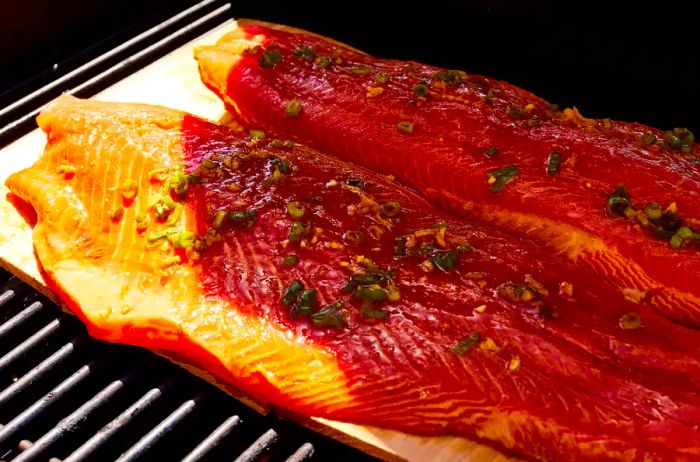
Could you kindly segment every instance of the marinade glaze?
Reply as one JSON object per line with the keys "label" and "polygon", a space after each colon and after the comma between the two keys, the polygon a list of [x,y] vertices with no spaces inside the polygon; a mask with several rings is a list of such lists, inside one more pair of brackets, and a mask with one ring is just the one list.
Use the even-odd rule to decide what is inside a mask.
{"label": "marinade glaze", "polygon": [[[276,398],[273,404],[298,412],[429,435],[449,434],[481,438],[539,460],[689,460],[698,456],[700,411],[697,393],[700,369],[695,353],[700,343],[697,332],[671,323],[646,306],[625,300],[623,294],[597,276],[520,239],[440,213],[414,193],[375,173],[338,161],[294,142],[265,139],[260,131],[248,137],[186,115],[182,127],[187,172],[191,181],[188,200],[197,212],[197,233],[205,247],[196,265],[201,265],[202,287],[209,297],[231,302],[232,306],[264,322],[282,326],[299,342],[309,342],[332,352],[348,381],[352,403],[319,391],[313,381],[301,384],[308,392],[303,399]],[[283,355],[267,367],[302,367],[306,364],[286,364]]]}
{"label": "marinade glaze", "polygon": [[446,210],[494,224],[510,232],[522,235],[567,257],[580,268],[612,282],[630,299],[647,301],[664,316],[688,325],[700,325],[700,182],[699,151],[691,132],[681,129],[667,132],[635,123],[588,119],[572,108],[561,111],[527,91],[494,79],[441,69],[415,62],[377,59],[333,41],[303,31],[251,21],[240,21],[238,30],[221,39],[217,45],[201,47],[196,53],[203,80],[253,128],[259,127],[312,144],[331,155],[395,177]]}

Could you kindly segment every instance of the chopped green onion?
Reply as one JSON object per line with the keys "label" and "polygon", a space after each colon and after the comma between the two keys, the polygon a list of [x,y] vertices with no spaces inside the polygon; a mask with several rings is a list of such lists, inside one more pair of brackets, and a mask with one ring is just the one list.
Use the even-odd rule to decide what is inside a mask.
{"label": "chopped green onion", "polygon": [[259,63],[260,67],[265,68],[269,68],[273,67],[280,62],[281,58],[281,54],[279,50],[274,49],[272,50],[264,50],[261,57],[259,59]]}
{"label": "chopped green onion", "polygon": [[659,204],[651,202],[645,205],[643,209],[644,214],[646,215],[648,219],[653,221],[657,220],[661,217],[662,213],[662,208]]}
{"label": "chopped green onion", "polygon": [[207,158],[207,159],[202,160],[201,165],[203,167],[209,169],[213,169],[218,167],[218,164],[210,159]]}
{"label": "chopped green onion", "polygon": [[490,158],[494,157],[497,153],[497,148],[493,146],[489,146],[484,152],[485,155]]}
{"label": "chopped green onion", "polygon": [[392,218],[398,216],[402,209],[400,203],[396,201],[388,201],[380,204],[380,212],[383,216]]}
{"label": "chopped green onion", "polygon": [[291,165],[289,163],[282,159],[278,157],[274,157],[270,158],[269,163],[272,167],[276,167],[278,169],[280,173],[284,174],[288,173],[291,169]]}
{"label": "chopped green onion", "polygon": [[470,349],[474,347],[480,342],[481,336],[479,332],[475,331],[467,336],[461,339],[452,349],[454,353],[460,356],[464,356]]}
{"label": "chopped green onion", "polygon": [[612,216],[622,216],[627,208],[630,206],[630,196],[624,184],[619,184],[607,199],[606,208],[608,214]]}
{"label": "chopped green onion", "polygon": [[313,48],[309,47],[300,47],[295,49],[294,54],[294,55],[307,60],[314,60],[316,56],[315,50]]}
{"label": "chopped green onion", "polygon": [[509,107],[507,111],[511,118],[518,119],[523,118],[525,114],[524,110],[522,108],[518,107]]}
{"label": "chopped green onion", "polygon": [[661,227],[664,231],[676,233],[681,227],[682,225],[682,220],[674,213],[670,211],[665,211],[657,221],[657,222]]}
{"label": "chopped green onion", "polygon": [[296,201],[292,201],[287,204],[287,211],[290,216],[295,219],[300,219],[304,216],[305,212],[303,206],[300,202]]}
{"label": "chopped green onion", "polygon": [[233,211],[228,213],[228,217],[234,224],[248,228],[250,228],[253,224],[257,218],[257,214],[253,209],[248,211]]}
{"label": "chopped green onion", "polygon": [[637,211],[631,207],[629,206],[625,208],[625,209],[623,212],[624,216],[628,218],[633,218],[637,216]]}
{"label": "chopped green onion", "polygon": [[684,226],[680,227],[676,233],[676,234],[683,239],[689,239],[693,237],[694,233],[692,229],[688,227]]}
{"label": "chopped green onion", "polygon": [[350,230],[343,233],[342,238],[345,243],[351,245],[355,246],[359,245],[363,242],[365,237],[363,233],[359,231]]}
{"label": "chopped green onion", "polygon": [[196,234],[191,231],[182,231],[177,234],[174,233],[169,235],[168,238],[172,243],[174,248],[181,248],[188,249],[193,247],[195,243],[196,239]]}
{"label": "chopped green onion", "polygon": [[447,271],[453,269],[457,263],[458,254],[456,250],[449,250],[451,251],[436,253],[430,260],[437,268],[443,271]]}
{"label": "chopped green onion", "polygon": [[200,184],[202,183],[202,179],[198,176],[193,174],[188,174],[187,176],[187,180],[192,183],[196,184]]}
{"label": "chopped green onion", "polygon": [[249,133],[251,137],[258,139],[264,139],[265,137],[265,132],[262,130],[250,130]]}
{"label": "chopped green onion", "polygon": [[642,326],[640,317],[638,313],[634,312],[630,312],[623,315],[619,318],[619,325],[622,329],[629,330],[634,330],[638,329]]}
{"label": "chopped green onion", "polygon": [[188,188],[188,181],[187,177],[182,170],[177,170],[174,174],[168,181],[169,189],[179,195],[183,195],[187,192]]}
{"label": "chopped green onion", "polygon": [[362,188],[364,188],[365,184],[364,180],[360,178],[350,178],[346,180],[345,179],[345,183],[350,186]]}
{"label": "chopped green onion", "polygon": [[414,129],[414,123],[409,121],[399,121],[397,125],[397,129],[400,131],[407,133],[412,133]]}
{"label": "chopped green onion", "polygon": [[297,264],[299,260],[299,257],[295,255],[288,255],[284,257],[283,258],[281,262],[283,266],[293,266]]}
{"label": "chopped green onion", "polygon": [[682,237],[677,234],[675,234],[670,238],[669,242],[671,246],[675,249],[679,249],[683,246],[684,240]]}
{"label": "chopped green onion", "polygon": [[385,290],[380,288],[374,287],[359,287],[355,293],[355,298],[360,300],[377,301],[382,301],[387,298],[387,294]]}
{"label": "chopped green onion", "polygon": [[488,178],[494,178],[495,180],[490,186],[490,191],[495,192],[499,192],[511,181],[519,174],[518,168],[514,166],[507,166],[502,168],[488,173]]}
{"label": "chopped green onion", "polygon": [[304,316],[308,316],[317,303],[317,291],[314,289],[310,289],[308,290],[304,290],[298,298],[298,302],[294,314]]}
{"label": "chopped green onion", "polygon": [[308,226],[303,223],[299,221],[295,221],[290,225],[290,230],[288,236],[289,241],[294,242],[299,242],[303,236],[309,232]]}
{"label": "chopped green onion", "polygon": [[304,290],[304,286],[302,282],[298,279],[294,279],[285,290],[282,297],[282,304],[286,306],[290,306],[296,301],[298,296]]}
{"label": "chopped green onion", "polygon": [[373,319],[386,319],[388,316],[388,312],[375,308],[369,303],[362,305],[361,309],[361,313],[363,317]]}
{"label": "chopped green onion", "polygon": [[434,77],[438,80],[445,82],[448,86],[457,86],[467,81],[466,73],[462,71],[456,70],[441,70],[436,73]]}
{"label": "chopped green onion", "polygon": [[383,72],[378,72],[374,77],[374,81],[377,83],[385,83],[389,80],[389,76],[387,73]]}
{"label": "chopped green onion", "polygon": [[559,169],[560,158],[561,154],[555,151],[550,152],[547,164],[547,172],[549,175],[553,175],[557,173]]}
{"label": "chopped green onion", "polygon": [[146,237],[149,243],[153,243],[160,240],[165,238],[173,234],[180,232],[179,228],[171,227],[172,228],[167,228],[163,230],[155,232],[149,232]]}
{"label": "chopped green onion", "polygon": [[212,228],[217,229],[221,228],[223,224],[227,214],[227,210],[218,210],[215,214],[214,218],[212,222]]}
{"label": "chopped green onion", "polygon": [[354,291],[357,287],[362,286],[366,286],[376,284],[380,282],[385,279],[382,275],[376,274],[372,274],[356,273],[351,276],[349,280],[346,284],[341,290],[344,292],[350,292]]}
{"label": "chopped green onion", "polygon": [[399,259],[403,258],[407,256],[407,246],[408,236],[400,236],[395,239],[395,249],[394,258]]}
{"label": "chopped green onion", "polygon": [[345,324],[345,317],[343,313],[339,313],[338,310],[344,306],[344,302],[342,300],[338,300],[327,307],[311,315],[311,322],[316,327],[331,327],[342,328]]}
{"label": "chopped green onion", "polygon": [[420,81],[413,85],[412,89],[415,96],[420,97],[424,97],[428,95],[429,94],[429,90],[426,82],[424,81]]}
{"label": "chopped green onion", "polygon": [[354,74],[363,75],[369,74],[371,72],[371,68],[366,66],[359,66],[351,68],[351,72]]}
{"label": "chopped green onion", "polygon": [[295,117],[302,113],[302,107],[300,101],[296,99],[293,99],[286,104],[285,109],[285,113],[287,117]]}
{"label": "chopped green onion", "polygon": [[321,55],[316,57],[314,62],[319,68],[324,69],[328,67],[331,63],[332,61],[330,57],[330,56],[325,55]]}
{"label": "chopped green onion", "polygon": [[645,146],[654,144],[657,140],[657,136],[650,132],[646,132],[640,137],[639,142],[640,145]]}

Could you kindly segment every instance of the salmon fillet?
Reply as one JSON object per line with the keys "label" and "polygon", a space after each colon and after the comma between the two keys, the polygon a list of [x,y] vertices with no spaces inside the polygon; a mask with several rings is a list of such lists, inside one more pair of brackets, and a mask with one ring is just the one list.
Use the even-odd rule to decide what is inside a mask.
{"label": "salmon fillet", "polygon": [[33,167],[10,176],[7,187],[38,212],[32,236],[48,282],[97,338],[164,351],[205,370],[233,389],[245,391],[259,402],[299,414],[378,426],[421,435],[455,435],[478,439],[538,460],[689,461],[700,457],[700,360],[700,332],[671,323],[644,303],[632,303],[612,285],[524,240],[441,213],[414,193],[384,177],[324,155],[294,142],[272,139],[255,130],[249,136],[174,110],[142,105],[106,103],[61,96],[37,118],[48,139],[45,153]]}
{"label": "salmon fillet", "polygon": [[450,212],[479,219],[528,238],[575,262],[577,266],[615,283],[630,298],[647,300],[662,314],[685,325],[700,326],[700,152],[691,133],[683,128],[668,133],[642,124],[584,118],[575,108],[561,111],[535,95],[502,81],[407,61],[379,59],[317,35],[283,26],[243,20],[238,29],[211,46],[203,46],[196,51],[202,78],[246,123],[313,145],[340,158],[392,176],[415,189],[434,204]]}

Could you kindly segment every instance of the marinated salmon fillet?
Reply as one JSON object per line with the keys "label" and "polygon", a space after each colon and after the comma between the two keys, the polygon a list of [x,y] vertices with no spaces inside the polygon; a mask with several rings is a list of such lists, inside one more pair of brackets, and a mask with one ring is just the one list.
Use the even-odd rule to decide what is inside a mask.
{"label": "marinated salmon fillet", "polygon": [[691,461],[700,457],[700,385],[700,332],[672,323],[642,302],[631,302],[616,288],[592,273],[525,240],[442,213],[419,196],[387,178],[327,156],[302,145],[273,139],[257,129],[248,135],[172,110],[142,105],[106,103],[62,97],[43,111],[38,120],[48,139],[45,153],[33,167],[10,176],[7,187],[36,210],[38,219],[33,231],[36,251],[50,284],[97,338],[164,351],[205,370],[233,389],[241,390],[262,403],[300,414],[371,425],[422,435],[456,435],[487,442],[536,460]]}
{"label": "marinated salmon fillet", "polygon": [[274,130],[278,135],[309,143],[337,157],[394,177],[415,189],[434,204],[450,212],[479,219],[535,241],[613,283],[631,299],[644,300],[668,318],[696,327],[700,325],[700,151],[691,132],[683,128],[665,132],[642,124],[584,118],[575,108],[561,111],[535,95],[502,81],[407,61],[379,59],[317,35],[283,26],[243,20],[238,29],[222,38],[216,45],[200,47],[196,52],[203,81],[252,127]]}

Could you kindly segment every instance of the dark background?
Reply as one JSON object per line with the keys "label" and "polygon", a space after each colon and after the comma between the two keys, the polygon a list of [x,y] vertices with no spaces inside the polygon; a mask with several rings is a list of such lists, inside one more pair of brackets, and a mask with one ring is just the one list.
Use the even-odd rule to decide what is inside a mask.
{"label": "dark background", "polygon": [[[246,1],[232,0],[235,17],[251,17],[303,27],[341,40],[378,56],[417,60],[510,81],[564,107],[576,105],[585,116],[640,121],[663,128],[686,126],[700,133],[700,73],[698,68],[699,20],[694,2],[594,2],[482,0],[445,0],[414,2],[349,1],[345,2],[274,1],[268,0]],[[112,1],[102,0],[23,0],[0,0],[0,96],[28,79],[36,84],[129,37],[195,3],[191,0]]]}

